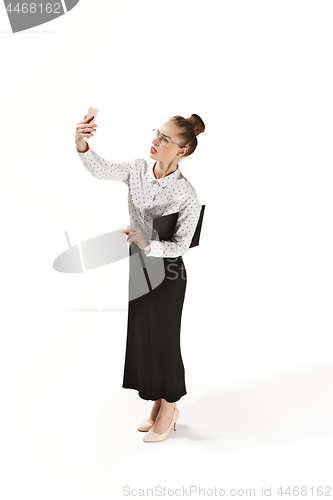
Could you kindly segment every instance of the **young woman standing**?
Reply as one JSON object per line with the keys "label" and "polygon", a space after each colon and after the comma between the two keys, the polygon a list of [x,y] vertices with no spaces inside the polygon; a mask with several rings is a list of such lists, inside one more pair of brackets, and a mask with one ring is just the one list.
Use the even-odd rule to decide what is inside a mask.
{"label": "young woman standing", "polygon": [[[142,399],[154,401],[150,417],[139,425],[138,430],[147,432],[143,438],[144,442],[158,442],[167,438],[172,427],[176,430],[176,424],[180,414],[176,402],[186,394],[185,373],[180,347],[181,318],[187,280],[186,271],[182,257],[189,249],[201,213],[201,205],[194,188],[182,173],[179,167],[180,158],[193,154],[197,146],[197,136],[205,130],[204,122],[198,115],[193,114],[187,119],[175,115],[154,131],[150,153],[151,160],[138,159],[126,162],[111,163],[100,156],[88,145],[84,138],[92,137],[97,129],[97,124],[88,125],[92,117],[86,117],[77,124],[75,139],[77,151],[85,167],[95,178],[125,182],[128,187],[128,204],[131,227],[124,232],[130,245],[128,254],[132,256],[133,243],[144,259],[162,258],[165,269],[165,277],[161,284],[147,293],[129,302],[126,350],[123,381],[123,387],[137,390]],[[172,241],[158,241],[152,239],[153,218],[179,212]],[[130,281],[134,278],[130,258]]]}

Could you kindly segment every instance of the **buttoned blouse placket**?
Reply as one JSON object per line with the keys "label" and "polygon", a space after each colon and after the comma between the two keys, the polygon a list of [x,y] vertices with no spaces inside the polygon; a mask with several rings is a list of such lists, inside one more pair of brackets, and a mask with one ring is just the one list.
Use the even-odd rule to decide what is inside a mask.
{"label": "buttoned blouse placket", "polygon": [[[179,178],[180,171],[178,167],[172,174],[170,174],[167,176],[160,179],[156,178],[153,171],[154,165],[149,161],[149,167],[146,179],[146,183],[151,183],[153,191],[153,194],[150,200],[150,204],[147,207],[147,209],[153,209],[154,202],[156,201],[163,192],[175,179]],[[150,219],[145,210],[144,215],[144,223],[145,227],[151,227]],[[151,235],[148,236],[151,238]]]}

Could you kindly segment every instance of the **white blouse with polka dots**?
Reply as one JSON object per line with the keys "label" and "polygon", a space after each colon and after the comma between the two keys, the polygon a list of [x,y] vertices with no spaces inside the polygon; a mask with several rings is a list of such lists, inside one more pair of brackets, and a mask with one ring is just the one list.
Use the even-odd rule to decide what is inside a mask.
{"label": "white blouse with polka dots", "polygon": [[[194,188],[181,172],[179,167],[172,173],[161,179],[156,179],[153,170],[155,160],[147,161],[143,159],[137,159],[125,162],[111,163],[97,154],[89,145],[89,151],[82,153],[77,151],[86,169],[97,179],[111,180],[124,182],[128,187],[128,204],[131,227],[141,228],[145,238],[151,245],[151,252],[144,251],[148,257],[177,257],[186,253],[189,249],[199,218],[201,210],[201,204]],[[152,240],[153,218],[164,216],[175,212],[179,213],[172,241]]]}

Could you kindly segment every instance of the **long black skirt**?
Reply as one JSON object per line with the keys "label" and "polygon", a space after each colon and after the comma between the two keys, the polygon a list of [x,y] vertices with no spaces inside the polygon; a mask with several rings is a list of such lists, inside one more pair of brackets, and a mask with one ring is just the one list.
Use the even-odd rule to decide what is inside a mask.
{"label": "long black skirt", "polygon": [[138,274],[138,269],[134,267],[134,261],[130,258],[130,264],[129,289],[137,284],[133,281],[141,279],[144,271],[148,283],[149,291],[134,299],[129,301],[126,348],[123,381],[122,387],[137,390],[140,397],[146,400],[157,400],[162,398],[169,402],[176,402],[187,393],[185,383],[185,372],[181,354],[180,338],[181,326],[181,319],[187,281],[186,270],[181,256],[174,258],[159,258],[159,266],[163,261],[165,276],[163,281],[155,287],[151,287],[148,274],[143,260],[152,259],[145,256],[144,252],[133,242],[129,248],[130,257],[134,253],[139,253],[142,266],[141,274]]}

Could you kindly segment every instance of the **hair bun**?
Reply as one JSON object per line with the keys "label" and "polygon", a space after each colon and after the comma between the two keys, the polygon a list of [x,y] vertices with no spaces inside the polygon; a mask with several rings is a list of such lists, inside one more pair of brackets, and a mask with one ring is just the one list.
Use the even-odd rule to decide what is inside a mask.
{"label": "hair bun", "polygon": [[187,118],[186,120],[192,125],[195,135],[197,136],[205,131],[205,125],[201,117],[196,114],[192,114],[191,117]]}

